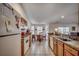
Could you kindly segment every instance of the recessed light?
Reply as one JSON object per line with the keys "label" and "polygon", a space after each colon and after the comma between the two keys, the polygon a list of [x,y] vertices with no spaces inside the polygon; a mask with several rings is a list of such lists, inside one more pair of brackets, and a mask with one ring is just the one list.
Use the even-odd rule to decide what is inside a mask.
{"label": "recessed light", "polygon": [[55,28],[55,32],[56,31],[59,29]]}
{"label": "recessed light", "polygon": [[61,16],[62,20],[64,17],[65,16]]}

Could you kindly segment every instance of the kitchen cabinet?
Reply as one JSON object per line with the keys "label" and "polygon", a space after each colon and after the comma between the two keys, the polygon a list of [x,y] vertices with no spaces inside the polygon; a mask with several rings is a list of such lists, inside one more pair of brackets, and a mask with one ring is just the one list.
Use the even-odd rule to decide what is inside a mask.
{"label": "kitchen cabinet", "polygon": [[63,56],[64,54],[64,47],[63,49],[64,43],[60,41],[55,38],[53,38],[53,51],[56,56]]}
{"label": "kitchen cabinet", "polygon": [[57,39],[55,38],[53,38],[53,51],[56,56],[58,55],[57,52],[58,52],[57,49],[58,49],[57,46]]}
{"label": "kitchen cabinet", "polygon": [[64,56],[74,56],[72,54],[65,50],[64,51]]}
{"label": "kitchen cabinet", "polygon": [[48,43],[49,47],[53,50],[53,36],[52,38],[53,34],[54,33],[48,33],[48,40],[49,38]]}
{"label": "kitchen cabinet", "polygon": [[65,44],[64,45],[64,56],[67,55],[72,56],[70,55],[74,56],[78,56],[78,51],[75,49]]}
{"label": "kitchen cabinet", "polygon": [[62,42],[58,40],[58,45],[57,43],[58,51],[58,56],[63,56],[64,51],[62,50],[64,50],[63,47],[63,42]]}
{"label": "kitchen cabinet", "polygon": [[53,39],[54,38],[50,37],[50,47],[53,51]]}
{"label": "kitchen cabinet", "polygon": [[67,44],[65,41],[61,41],[61,39],[54,37],[53,38],[53,53],[57,56],[78,56],[79,54],[79,50],[78,50],[72,46]]}

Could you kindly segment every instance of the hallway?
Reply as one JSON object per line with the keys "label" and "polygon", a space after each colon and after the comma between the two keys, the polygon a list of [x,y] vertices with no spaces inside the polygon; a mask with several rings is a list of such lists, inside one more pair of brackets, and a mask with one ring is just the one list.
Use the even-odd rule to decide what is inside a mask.
{"label": "hallway", "polygon": [[[79,4],[71,3],[62,3],[64,4],[60,3],[0,3],[0,56],[79,56],[79,16],[78,18],[79,14]],[[39,42],[40,41],[42,42]]]}
{"label": "hallway", "polygon": [[54,56],[54,55],[51,50],[48,46],[48,41],[43,40],[43,41],[40,42],[36,41],[32,42],[32,46],[31,47],[28,51],[26,55],[27,56]]}

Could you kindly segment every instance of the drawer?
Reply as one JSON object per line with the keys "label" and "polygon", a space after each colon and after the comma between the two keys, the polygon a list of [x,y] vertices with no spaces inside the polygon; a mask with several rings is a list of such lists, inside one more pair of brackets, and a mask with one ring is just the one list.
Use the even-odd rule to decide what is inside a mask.
{"label": "drawer", "polygon": [[64,51],[64,56],[74,56],[72,54],[65,50]]}
{"label": "drawer", "polygon": [[76,56],[78,55],[78,51],[69,46],[65,44],[64,46],[65,50],[66,50],[72,54]]}

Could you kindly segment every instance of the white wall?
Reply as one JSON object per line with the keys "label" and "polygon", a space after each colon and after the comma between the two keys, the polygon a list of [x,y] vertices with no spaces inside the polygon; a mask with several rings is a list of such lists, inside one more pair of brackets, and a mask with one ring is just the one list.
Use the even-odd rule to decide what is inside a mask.
{"label": "white wall", "polygon": [[[27,54],[27,52],[29,48],[29,36],[28,36],[24,38],[24,54]],[[26,44],[27,39],[28,41]]]}
{"label": "white wall", "polygon": [[[11,56],[21,55],[21,41],[19,40],[21,40],[20,36],[21,38],[20,34],[19,35],[15,35],[3,37],[0,37],[0,55],[5,56],[3,55],[8,56],[12,55]],[[13,34],[20,33],[19,30],[16,28],[14,19],[10,19],[12,26],[11,24],[12,31],[11,32],[7,32],[6,29],[5,22],[6,18],[2,17],[0,17],[0,36],[5,35]],[[0,14],[0,16],[1,16],[1,15]]]}
{"label": "white wall", "polygon": [[[49,32],[51,32],[54,31],[54,29],[55,27],[59,27],[59,26],[67,26],[70,27],[70,31],[73,31],[71,29],[72,26],[76,26],[76,31],[79,31],[79,26],[78,26],[78,23],[79,21],[78,21],[79,20],[79,14],[78,13],[79,13],[79,11],[78,11],[79,9],[78,9],[79,8],[77,4],[71,4],[72,7],[69,7],[69,8],[67,6],[69,12],[68,12],[66,10],[65,11],[63,10],[60,14],[63,12],[63,16],[65,17],[63,19],[60,17],[60,18],[58,18],[59,20],[54,23],[52,22],[49,24]],[[54,20],[53,18],[52,20]],[[64,14],[66,14],[64,15]],[[64,11],[64,12],[63,11]],[[67,13],[68,13],[68,14]],[[60,16],[61,16],[61,15]]]}
{"label": "white wall", "polygon": [[[21,38],[20,34],[19,35],[15,35],[3,37],[0,37],[0,55],[5,56],[3,55],[8,56],[12,55],[11,56],[21,55],[21,41],[19,40],[21,40],[20,36]],[[7,32],[6,29],[5,22],[6,18],[2,17],[0,17],[0,36],[5,35],[13,34],[20,33],[19,30],[16,28],[14,19],[9,19],[11,20],[11,24],[13,25],[11,25],[12,31],[11,32]],[[0,14],[0,16],[1,16],[1,15]]]}
{"label": "white wall", "polygon": [[28,18],[27,20],[27,17],[24,11],[19,3],[8,3],[21,15],[24,19],[25,17],[25,21],[26,19],[28,23],[28,26],[30,29],[31,23],[29,20]]}
{"label": "white wall", "polygon": [[49,31],[50,33],[54,31],[55,28],[60,27],[69,27],[70,28],[70,32],[72,32],[72,26],[75,26],[76,28],[75,32],[79,31],[79,27],[78,24],[72,24],[74,23],[70,24],[59,24],[55,23],[57,24],[49,24]]}
{"label": "white wall", "polygon": [[[34,25],[34,29],[37,29],[38,25],[39,26],[45,29],[44,31],[43,29],[43,34],[46,34],[46,25],[44,24],[32,24],[33,27]],[[34,33],[37,34],[37,32],[38,31],[34,30]]]}
{"label": "white wall", "polygon": [[1,37],[0,38],[0,56],[20,56],[21,54],[21,43],[19,42],[21,42],[20,38],[21,40],[20,35],[12,35],[14,36]]}
{"label": "white wall", "polygon": [[[20,34],[19,35],[15,35],[3,37],[0,37],[0,55],[5,56],[15,56],[19,55],[20,57],[21,53],[21,38]],[[6,31],[5,20],[9,17],[5,17],[1,15],[0,16],[0,36],[3,35],[13,34],[20,33],[18,29],[17,30],[15,18],[10,17],[12,18],[10,20],[11,22],[12,33],[11,31],[10,33]],[[24,13],[19,4],[10,4],[20,15],[26,19],[25,15],[24,14]]]}

